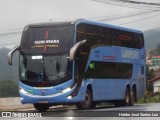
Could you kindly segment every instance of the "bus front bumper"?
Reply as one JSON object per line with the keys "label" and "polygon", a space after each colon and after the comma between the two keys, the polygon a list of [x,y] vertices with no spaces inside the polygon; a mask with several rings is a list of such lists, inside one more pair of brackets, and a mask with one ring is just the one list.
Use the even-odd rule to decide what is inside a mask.
{"label": "bus front bumper", "polygon": [[21,101],[23,104],[30,103],[45,103],[54,104],[58,104],[63,103],[61,104],[70,103],[79,102],[84,100],[85,98],[85,93],[84,95],[82,91],[81,93],[81,89],[79,92],[77,96],[73,97],[70,95],[74,90],[77,87],[75,86],[70,90],[66,91],[57,93],[50,95],[36,95],[29,93],[22,89],[20,91]]}

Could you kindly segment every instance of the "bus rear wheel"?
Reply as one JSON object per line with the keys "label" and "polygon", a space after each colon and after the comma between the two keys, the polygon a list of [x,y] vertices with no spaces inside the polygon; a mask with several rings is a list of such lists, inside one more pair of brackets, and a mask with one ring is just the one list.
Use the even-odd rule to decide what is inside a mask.
{"label": "bus rear wheel", "polygon": [[34,104],[33,104],[36,110],[38,110],[40,112],[44,112],[48,110],[49,109],[49,105],[47,104],[42,104],[36,103]]}
{"label": "bus rear wheel", "polygon": [[95,103],[93,103],[93,99],[91,91],[87,89],[85,97],[85,100],[82,102],[76,103],[76,105],[77,109],[81,109],[81,110],[94,108],[95,107]]}
{"label": "bus rear wheel", "polygon": [[124,100],[119,100],[114,102],[114,104],[116,107],[123,106],[129,106],[131,103],[131,98],[129,89],[126,89],[125,96]]}
{"label": "bus rear wheel", "polygon": [[124,107],[125,106],[129,106],[131,98],[130,96],[130,92],[128,88],[127,90],[126,88],[125,97],[122,103]]}

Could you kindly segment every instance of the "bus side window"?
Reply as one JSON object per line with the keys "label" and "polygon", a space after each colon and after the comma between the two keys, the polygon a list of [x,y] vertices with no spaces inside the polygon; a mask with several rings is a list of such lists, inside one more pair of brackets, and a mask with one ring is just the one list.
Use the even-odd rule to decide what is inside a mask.
{"label": "bus side window", "polygon": [[141,66],[141,74],[144,75],[144,66]]}

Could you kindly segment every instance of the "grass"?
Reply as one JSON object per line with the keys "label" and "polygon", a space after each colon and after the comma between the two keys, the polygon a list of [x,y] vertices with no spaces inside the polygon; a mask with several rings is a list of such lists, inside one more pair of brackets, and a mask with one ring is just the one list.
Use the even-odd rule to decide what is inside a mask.
{"label": "grass", "polygon": [[156,103],[160,102],[160,94],[159,94],[152,96],[148,94],[147,96],[146,94],[146,96],[142,98],[137,101],[138,104],[147,103]]}

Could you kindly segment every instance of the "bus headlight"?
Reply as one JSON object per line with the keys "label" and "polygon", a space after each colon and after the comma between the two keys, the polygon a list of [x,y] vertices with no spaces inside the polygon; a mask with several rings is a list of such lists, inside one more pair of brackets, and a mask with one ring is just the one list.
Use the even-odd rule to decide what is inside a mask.
{"label": "bus headlight", "polygon": [[72,96],[68,96],[67,99],[72,99]]}
{"label": "bus headlight", "polygon": [[23,94],[27,94],[28,92],[23,89],[24,88],[19,88],[19,92]]}
{"label": "bus headlight", "polygon": [[68,92],[72,89],[69,87],[63,90],[61,91],[64,93]]}

